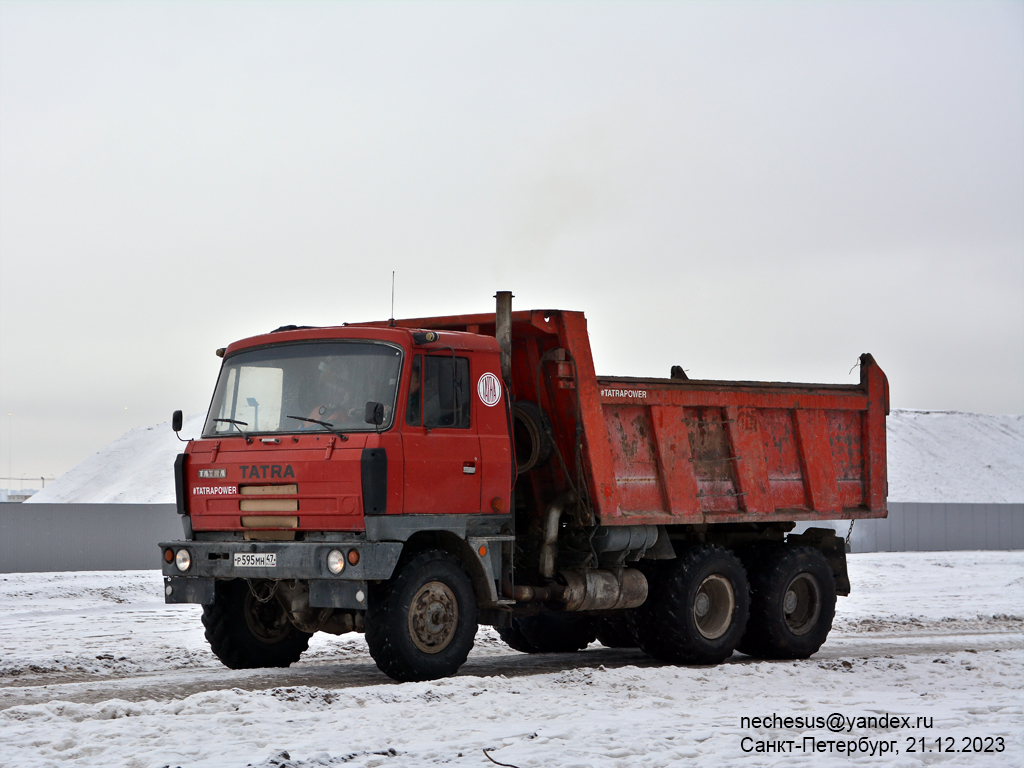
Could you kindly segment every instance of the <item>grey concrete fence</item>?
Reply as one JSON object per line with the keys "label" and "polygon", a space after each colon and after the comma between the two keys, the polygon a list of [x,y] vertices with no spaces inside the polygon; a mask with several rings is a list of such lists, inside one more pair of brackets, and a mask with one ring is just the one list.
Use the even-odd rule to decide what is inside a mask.
{"label": "grey concrete fence", "polygon": [[[0,573],[56,571],[158,569],[160,554],[156,545],[161,541],[181,539],[183,526],[173,504],[42,504],[0,503]],[[856,521],[851,541],[853,552],[890,551],[995,550],[1024,549],[1024,504],[928,504],[890,503],[888,519]],[[850,522],[837,520],[831,524],[844,537]]]}
{"label": "grey concrete fence", "polygon": [[93,570],[117,570],[156,569],[160,567],[160,554],[157,544],[161,541],[182,539],[184,530],[174,504],[60,504],[0,503],[0,573]]}
{"label": "grey concrete fence", "polygon": [[[852,552],[942,551],[963,550],[1024,550],[1024,504],[980,504],[903,503],[892,502],[888,504],[889,514],[886,519],[860,520],[855,523],[851,540]],[[844,537],[849,527],[849,521],[840,521],[837,527]]]}

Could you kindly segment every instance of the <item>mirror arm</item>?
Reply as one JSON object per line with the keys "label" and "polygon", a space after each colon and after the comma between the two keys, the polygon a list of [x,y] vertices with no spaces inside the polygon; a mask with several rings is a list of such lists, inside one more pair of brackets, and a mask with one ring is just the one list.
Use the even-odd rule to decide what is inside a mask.
{"label": "mirror arm", "polygon": [[179,433],[182,427],[183,417],[182,411],[177,410],[172,413],[172,429],[180,442],[190,442],[190,440],[186,440],[180,437]]}

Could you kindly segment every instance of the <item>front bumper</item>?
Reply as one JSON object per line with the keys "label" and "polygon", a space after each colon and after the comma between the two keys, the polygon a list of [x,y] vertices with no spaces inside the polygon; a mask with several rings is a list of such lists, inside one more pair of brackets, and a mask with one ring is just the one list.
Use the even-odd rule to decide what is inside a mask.
{"label": "front bumper", "polygon": [[[366,609],[366,582],[388,579],[393,573],[403,547],[402,542],[320,542],[175,541],[160,543],[161,553],[169,549],[176,554],[181,548],[189,551],[191,564],[187,571],[181,572],[173,562],[163,562],[162,571],[165,581],[165,603],[213,603],[216,580],[240,578],[253,579],[306,580],[310,582],[311,606]],[[235,553],[261,555],[274,554],[276,563],[272,566],[235,565]],[[339,574],[332,574],[327,566],[327,555],[334,550],[340,550],[345,557],[345,567]],[[347,559],[351,549],[359,553],[358,563],[354,565]]]}

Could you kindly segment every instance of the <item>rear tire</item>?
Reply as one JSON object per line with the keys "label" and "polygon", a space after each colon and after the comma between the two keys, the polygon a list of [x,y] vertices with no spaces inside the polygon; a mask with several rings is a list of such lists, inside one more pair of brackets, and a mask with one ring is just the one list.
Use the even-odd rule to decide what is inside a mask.
{"label": "rear tire", "polygon": [[641,650],[659,660],[681,664],[718,664],[732,654],[744,632],[749,614],[749,598],[747,578],[742,565],[735,555],[722,547],[705,545],[694,547],[682,553],[677,559],[652,570],[650,595],[645,603],[627,614],[627,619]]}
{"label": "rear tire", "polygon": [[539,653],[538,649],[529,642],[523,633],[518,619],[512,618],[508,627],[501,627],[497,629],[498,634],[505,643],[514,650],[524,653]]}
{"label": "rear tire", "polygon": [[366,638],[369,650],[379,669],[396,681],[408,682],[438,679],[454,674],[466,660],[473,645],[478,626],[476,598],[470,579],[461,564],[445,551],[433,550],[419,554],[408,562],[387,582],[372,586],[366,620]]}
{"label": "rear tire", "polygon": [[543,612],[537,615],[511,618],[511,627],[498,630],[502,638],[511,648],[527,653],[568,653],[580,651],[596,639],[596,620],[591,617],[572,613]]}
{"label": "rear tire", "polygon": [[626,621],[625,615],[616,617],[601,619],[597,625],[596,638],[604,646],[610,648],[637,648],[638,644]]}
{"label": "rear tire", "polygon": [[836,597],[835,580],[826,558],[819,550],[811,547],[779,547],[766,554],[751,571],[751,613],[748,627],[740,646],[742,652],[755,657],[769,659],[805,659],[818,651],[830,632],[835,611]]}
{"label": "rear tire", "polygon": [[[252,590],[246,580],[237,579],[228,581],[217,581],[214,603],[203,606],[202,621],[206,629],[205,636],[213,652],[229,669],[242,669],[272,667],[287,667],[298,659],[307,648],[311,635],[299,630],[291,624],[283,607],[271,594],[272,585],[267,581],[254,582]],[[264,603],[255,597],[253,590],[263,598]]]}
{"label": "rear tire", "polygon": [[769,542],[746,548],[737,553],[741,560],[747,573],[751,597],[751,617],[748,621],[746,630],[736,650],[746,655],[757,656],[760,635],[754,627],[757,622],[753,619],[754,607],[754,582],[756,575],[769,568],[780,557],[785,545],[781,542]]}

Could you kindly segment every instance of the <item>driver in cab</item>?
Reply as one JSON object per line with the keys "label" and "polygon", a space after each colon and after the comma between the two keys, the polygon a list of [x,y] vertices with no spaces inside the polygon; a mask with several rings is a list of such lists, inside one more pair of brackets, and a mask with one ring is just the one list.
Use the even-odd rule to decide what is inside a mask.
{"label": "driver in cab", "polygon": [[363,407],[355,393],[355,378],[350,365],[341,357],[329,357],[318,364],[320,373],[317,388],[316,404],[308,415],[309,420],[328,422],[333,425],[348,423],[361,422],[363,415]]}

